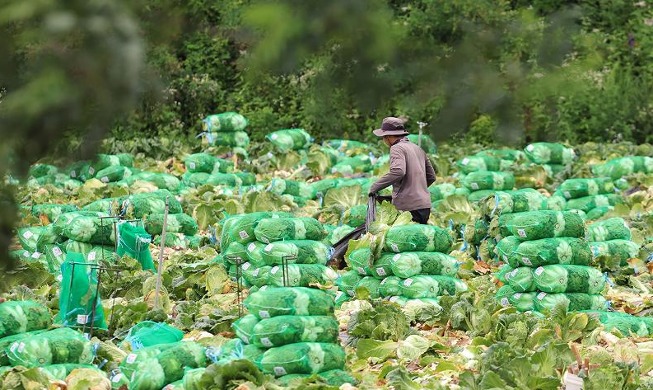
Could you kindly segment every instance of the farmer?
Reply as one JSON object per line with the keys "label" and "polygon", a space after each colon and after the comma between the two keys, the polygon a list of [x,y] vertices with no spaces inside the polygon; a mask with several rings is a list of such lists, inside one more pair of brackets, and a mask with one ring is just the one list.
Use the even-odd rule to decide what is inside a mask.
{"label": "farmer", "polygon": [[403,120],[395,117],[385,117],[382,122],[381,128],[373,131],[376,136],[382,137],[384,142],[390,149],[390,168],[389,172],[377,180],[370,188],[369,195],[373,196],[381,190],[389,186],[393,185],[392,202],[399,211],[410,211],[415,222],[426,224],[430,216],[431,202],[430,194],[427,187],[436,181],[435,171],[424,151],[417,145],[410,142],[407,137],[408,133],[405,129]]}

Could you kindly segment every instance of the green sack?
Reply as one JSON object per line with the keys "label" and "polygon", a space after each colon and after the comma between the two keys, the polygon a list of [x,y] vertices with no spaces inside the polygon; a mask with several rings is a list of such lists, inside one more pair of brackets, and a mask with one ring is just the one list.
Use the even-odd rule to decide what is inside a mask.
{"label": "green sack", "polygon": [[553,143],[540,142],[528,145],[524,150],[528,158],[533,162],[537,164],[555,164],[568,165],[574,160],[575,156],[573,149],[568,148],[561,144]]}
{"label": "green sack", "polygon": [[512,173],[502,172],[480,171],[472,172],[461,179],[461,183],[467,188],[472,191],[485,190],[512,190],[515,184],[515,179]]}
{"label": "green sack", "polygon": [[561,211],[565,210],[567,201],[564,197],[560,195],[556,195],[556,193],[555,192],[552,196],[547,199],[546,208],[550,210],[557,211]]}
{"label": "green sack", "polygon": [[536,290],[536,286],[534,280],[533,273],[533,269],[528,267],[518,267],[505,274],[505,279],[509,286],[510,285],[515,292],[531,292]]}
{"label": "green sack", "polygon": [[14,342],[7,350],[7,356],[12,366],[39,367],[54,364],[68,363],[89,364],[93,361],[93,355],[91,343],[81,333],[69,328],[60,328],[38,334],[29,338]]}
{"label": "green sack", "polygon": [[45,246],[45,247],[43,252],[48,266],[48,271],[52,274],[59,274],[61,271],[61,266],[65,259],[65,253],[59,245],[53,245],[49,244]]}
{"label": "green sack", "polygon": [[416,224],[410,224],[391,227],[387,232],[385,242],[385,250],[396,253],[414,251],[437,252],[448,253],[453,243],[453,239],[447,230],[432,225]]}
{"label": "green sack", "polygon": [[[500,301],[504,298],[507,298],[516,293],[512,287],[510,285],[504,284],[504,285],[500,287],[497,291],[495,295],[495,298]],[[504,306],[510,305],[509,304],[509,303],[506,299]],[[508,267],[510,271],[511,270],[513,269]]]}
{"label": "green sack", "polygon": [[108,215],[114,215],[119,213],[121,208],[121,200],[118,198],[103,198],[105,199],[100,199],[86,205],[82,207],[82,211],[96,212],[100,212],[105,213]]}
{"label": "green sack", "polygon": [[263,372],[277,376],[281,376],[289,374],[316,374],[325,371],[344,368],[346,355],[344,350],[338,344],[318,343],[296,343],[278,347],[272,348],[266,351],[261,357],[257,364],[261,368]]}
{"label": "green sack", "polygon": [[37,242],[41,234],[42,234],[50,228],[43,226],[37,226],[35,227],[30,227],[22,228],[18,229],[18,239],[20,243],[22,248],[30,252],[37,252]]}
{"label": "green sack", "polygon": [[110,166],[97,172],[95,177],[104,183],[111,183],[119,181],[132,175],[132,171],[130,169],[123,166]]}
{"label": "green sack", "polygon": [[371,146],[365,143],[358,141],[353,140],[337,139],[330,139],[323,142],[323,145],[336,150],[343,153],[353,149],[361,149],[367,151],[371,150]]}
{"label": "green sack", "polygon": [[266,243],[288,240],[313,240],[318,241],[322,240],[326,237],[327,233],[320,222],[313,218],[307,217],[300,217],[298,218],[276,218],[264,219],[260,221],[254,231],[255,236],[257,240]]}
{"label": "green sack", "polygon": [[529,267],[535,267],[554,264],[577,265],[589,265],[592,257],[592,253],[589,243],[581,239],[563,237],[523,242],[509,255],[508,263],[517,264]]}
{"label": "green sack", "polygon": [[565,210],[581,210],[587,212],[597,207],[612,206],[623,203],[623,198],[621,195],[613,194],[607,194],[605,195],[597,195],[568,200],[565,206]]}
{"label": "green sack", "polygon": [[257,267],[252,265],[251,263],[247,262],[242,265],[242,276],[245,281],[251,286],[261,287],[262,286],[268,285],[270,277],[269,274],[273,266],[263,266]]}
{"label": "green sack", "polygon": [[379,257],[369,269],[370,275],[378,279],[384,279],[385,277],[393,275],[392,268],[392,257],[384,256]]}
{"label": "green sack", "polygon": [[384,297],[390,297],[397,296],[401,295],[402,291],[402,284],[404,279],[402,279],[396,276],[390,276],[381,281],[378,287],[380,295]]}
{"label": "green sack", "polygon": [[166,173],[144,172],[140,172],[139,174],[134,174],[125,180],[128,185],[131,185],[137,181],[142,181],[151,183],[161,190],[165,190],[173,192],[178,192],[181,186],[181,182],[176,176]]}
{"label": "green sack", "polygon": [[183,338],[184,334],[182,331],[168,324],[150,321],[142,321],[131,327],[123,343],[128,346],[131,351],[137,351],[145,347],[151,347],[149,346],[178,342]]}
{"label": "green sack", "polygon": [[[317,374],[317,377],[329,386],[340,387],[345,384],[350,384],[354,385],[358,382],[350,374],[343,370],[337,369],[323,372]],[[299,385],[306,379],[313,376],[309,374],[292,374],[290,375],[286,375],[278,378],[278,382],[285,387],[291,388],[296,380]]]}
{"label": "green sack", "polygon": [[505,160],[509,160],[513,161],[522,160],[525,158],[525,154],[522,150],[508,149],[485,149],[475,154],[478,156],[491,156],[499,158]]}
{"label": "green sack", "polygon": [[11,365],[9,359],[7,355],[7,349],[15,342],[24,340],[29,339],[34,336],[44,332],[46,330],[37,330],[33,331],[15,334],[1,338],[0,339],[0,367],[7,366]]}
{"label": "green sack", "polygon": [[232,132],[245,130],[248,124],[248,120],[242,115],[236,112],[230,112],[232,111],[218,114],[210,115],[203,119],[203,126],[205,131],[214,132]]}
{"label": "green sack", "polygon": [[367,291],[371,299],[375,299],[381,297],[380,290],[380,285],[381,281],[379,279],[369,276],[364,276],[356,285],[355,290],[359,290],[359,289]]}
{"label": "green sack", "polygon": [[78,211],[78,207],[74,205],[60,204],[38,204],[30,207],[31,214],[38,218],[38,217],[45,216],[48,220],[52,222],[56,220],[61,214],[69,212]]}
{"label": "green sack", "polygon": [[96,172],[111,166],[133,167],[133,158],[130,154],[124,153],[114,155],[104,154],[98,154],[95,161],[92,165]]}
{"label": "green sack", "polygon": [[557,305],[563,303],[568,311],[593,310],[608,310],[609,303],[602,295],[593,295],[582,293],[564,293],[550,294],[543,292],[541,292],[536,295],[535,301],[535,309],[540,312],[552,310]]}
{"label": "green sack", "polygon": [[409,298],[435,298],[441,295],[454,295],[457,293],[466,291],[467,287],[465,283],[458,279],[449,276],[433,275],[417,275],[410,278],[404,279],[400,285],[401,291],[401,296]]}
{"label": "green sack", "polygon": [[620,178],[636,173],[653,173],[653,158],[640,156],[625,156],[627,157],[616,158],[609,161],[604,164],[592,166],[592,172],[597,176],[607,176],[614,180],[622,179]]}
{"label": "green sack", "polygon": [[0,304],[0,337],[5,337],[21,333],[44,329],[48,328],[51,324],[51,316],[49,310],[40,303],[32,301],[8,301]]}
{"label": "green sack", "polygon": [[593,223],[587,226],[586,237],[588,241],[599,242],[607,241],[616,239],[631,240],[632,236],[630,229],[623,218],[611,218]]}
{"label": "green sack", "polygon": [[431,197],[431,201],[434,202],[439,200],[443,200],[450,196],[454,195],[457,189],[454,184],[448,183],[441,183],[443,184],[431,185],[428,189]]}
{"label": "green sack", "polygon": [[262,254],[263,261],[268,265],[281,265],[285,259],[288,263],[307,264],[326,264],[329,257],[329,250],[327,246],[321,242],[308,240],[289,240],[287,241],[279,241],[268,244],[264,247]]}
{"label": "green sack", "polygon": [[170,344],[165,344],[144,348],[127,356],[120,366],[120,371],[130,379],[130,388],[146,390],[158,390],[167,384],[174,382],[183,378],[185,369],[199,368],[207,365],[206,349],[201,345],[195,342],[179,342]]}
{"label": "green sack", "polygon": [[603,242],[590,242],[590,247],[593,258],[606,257],[618,261],[621,266],[626,266],[629,259],[633,258],[637,258],[639,254],[640,246],[632,241],[616,239]]}
{"label": "green sack", "polygon": [[280,195],[286,194],[307,199],[314,199],[317,193],[314,187],[304,182],[283,179],[273,178],[268,187],[269,191],[276,193]]}
{"label": "green sack", "polygon": [[57,234],[52,223],[41,229],[36,240],[36,251],[41,252],[46,252],[46,246],[61,243],[65,240]]}
{"label": "green sack", "polygon": [[355,228],[362,225],[366,222],[367,210],[367,205],[356,205],[346,210],[343,216],[343,222],[347,225]]}
{"label": "green sack", "polygon": [[89,263],[97,264],[101,261],[111,262],[113,263],[118,262],[119,258],[113,246],[93,246],[91,250],[85,255],[85,261]]}
{"label": "green sack", "polygon": [[616,328],[620,333],[625,336],[635,335],[639,337],[650,337],[653,333],[653,318],[649,317],[640,317],[620,312],[596,311],[583,311],[589,315],[596,317],[603,325],[608,332]]}
{"label": "green sack", "polygon": [[71,240],[67,240],[64,245],[63,249],[65,253],[71,252],[75,252],[87,256],[94,247],[93,244],[82,242]]}
{"label": "green sack", "polygon": [[98,270],[85,261],[84,256],[78,253],[68,252],[65,260],[61,267],[62,278],[59,299],[59,313],[57,317],[57,322],[70,327],[91,325],[96,328],[107,329],[107,325],[105,321],[103,308],[97,287],[98,280],[97,278]]}
{"label": "green sack", "polygon": [[267,274],[267,284],[271,286],[280,287],[310,287],[314,285],[325,285],[334,283],[338,276],[334,270],[322,264],[288,264],[285,272],[285,276],[288,284],[284,283],[284,269],[280,266],[275,266],[271,268]]}
{"label": "green sack", "polygon": [[387,253],[382,255],[379,261],[385,258],[390,260],[392,274],[404,278],[408,278],[418,274],[431,275],[442,275],[456,277],[459,266],[459,262],[453,257],[443,253],[435,252],[402,252],[404,253],[391,254]]}
{"label": "green sack", "polygon": [[518,213],[522,212],[543,210],[547,208],[547,198],[538,191],[529,188],[512,191],[498,191],[494,193],[492,197],[485,198],[481,204],[481,213],[492,216],[507,213]]}
{"label": "green sack", "polygon": [[246,359],[251,361],[255,361],[261,357],[264,351],[261,349],[253,345],[245,345],[241,339],[232,339],[220,346],[215,356],[219,362],[225,362],[242,359]]}
{"label": "green sack", "polygon": [[370,172],[373,168],[372,161],[368,155],[359,155],[355,156],[349,157],[343,159],[336,164],[331,168],[331,174],[351,175],[355,174],[360,173]]}
{"label": "green sack", "polygon": [[356,286],[362,278],[358,271],[354,270],[351,270],[344,273],[337,279],[336,283],[341,291],[345,292],[349,297],[355,297],[355,290]]}
{"label": "green sack", "polygon": [[133,225],[127,222],[118,224],[118,238],[117,255],[121,257],[126,255],[137,260],[141,265],[142,269],[156,271],[150,250],[151,236],[147,233],[143,227]]}
{"label": "green sack", "polygon": [[102,213],[95,213],[96,215],[85,214],[88,212],[75,212],[71,213],[62,214],[55,223],[54,229],[57,230],[57,224],[63,219],[67,219],[68,214],[78,214],[62,228],[61,234],[69,239],[77,241],[85,242],[102,245],[110,245],[114,243],[113,226],[114,219],[110,218],[101,218]]}
{"label": "green sack", "polygon": [[407,137],[411,143],[413,143],[416,145],[420,145],[424,152],[428,154],[437,154],[437,146],[430,136],[426,135],[413,134],[409,134]]}
{"label": "green sack", "polygon": [[263,259],[263,251],[266,245],[266,244],[257,241],[247,244],[245,250],[246,260],[256,267],[260,267],[265,265],[265,261]]}
{"label": "green sack", "polygon": [[601,194],[609,194],[614,193],[615,189],[613,181],[608,176],[603,178],[580,178],[568,179],[561,183],[558,190],[567,200],[580,198],[588,196],[593,196]]}
{"label": "green sack", "polygon": [[[261,320],[253,314],[249,314],[244,316],[232,323],[232,328],[237,336],[246,344],[251,344],[253,340],[254,328]],[[282,316],[278,318],[285,317]]]}
{"label": "green sack", "polygon": [[514,293],[510,295],[499,298],[499,301],[502,306],[512,306],[516,308],[519,312],[533,311],[535,308],[536,293],[532,292],[527,293]]}
{"label": "green sack", "polygon": [[334,343],[338,343],[339,327],[338,321],[332,316],[279,316],[259,321],[253,328],[251,343],[261,348],[267,348],[278,347],[294,343],[305,342]]}
{"label": "green sack", "polygon": [[366,247],[361,247],[350,252],[345,255],[345,259],[349,267],[356,271],[361,275],[371,275],[372,257],[372,253],[370,248]]}
{"label": "green sack", "polygon": [[597,220],[601,218],[609,212],[613,210],[614,210],[614,206],[600,206],[602,207],[597,207],[593,209],[586,213],[586,219],[589,220]]}
{"label": "green sack", "polygon": [[518,237],[523,241],[531,241],[545,238],[562,237],[584,237],[584,223],[581,217],[577,214],[570,212],[563,212],[547,210],[535,211],[520,213],[506,223],[507,229],[514,235]]}
{"label": "green sack", "polygon": [[163,214],[165,211],[166,198],[168,200],[169,214],[175,214],[182,213],[183,211],[181,204],[171,192],[167,190],[158,190],[153,192],[138,194],[134,194],[120,199],[123,206],[123,211],[128,214],[133,213],[134,217],[139,219],[149,214]]}
{"label": "green sack", "polygon": [[521,242],[517,237],[513,236],[507,236],[500,240],[496,245],[494,249],[495,254],[498,256],[499,260],[509,264],[513,268],[520,266],[518,259],[513,255],[514,251],[518,248]]}
{"label": "green sack", "polygon": [[456,162],[457,169],[464,174],[468,174],[473,172],[482,171],[500,171],[501,165],[501,159],[493,156],[485,155],[477,155],[475,156],[468,156]]}
{"label": "green sack", "polygon": [[539,290],[548,293],[564,293],[562,292],[575,293],[601,294],[605,288],[606,282],[606,278],[599,270],[589,266],[565,265],[549,265],[536,268],[533,272],[533,276],[535,284]]}
{"label": "green sack", "polygon": [[242,244],[247,244],[256,240],[254,232],[255,229],[260,220],[267,218],[291,217],[293,216],[287,213],[269,212],[255,212],[257,213],[242,214],[229,217],[224,220],[222,224],[222,228],[220,238],[220,244],[221,248],[227,248],[233,242],[238,242]]}
{"label": "green sack", "polygon": [[222,132],[210,132],[206,133],[206,137],[209,144],[220,147],[237,148],[248,148],[250,144],[250,138],[246,132],[242,131],[237,131],[233,132],[226,133]]}
{"label": "green sack", "polygon": [[207,153],[198,153],[189,155],[184,158],[184,162],[187,172],[195,173],[200,172],[211,173],[214,171],[215,165],[217,161],[216,157]]}
{"label": "green sack", "polygon": [[[182,233],[186,235],[195,235],[198,231],[198,226],[196,221],[190,216],[184,213],[176,213],[174,214],[168,214],[167,218],[166,232],[171,233]],[[163,228],[164,214],[156,214],[152,213],[147,215],[144,220],[145,230],[152,235],[161,235]]]}
{"label": "green sack", "polygon": [[310,288],[298,287],[276,287],[260,291],[251,294],[245,299],[244,304],[250,313],[257,315],[261,319],[284,315],[332,315],[334,310],[334,300],[332,296],[323,291]]}
{"label": "green sack", "polygon": [[280,152],[287,152],[293,150],[299,150],[306,149],[312,142],[312,137],[303,129],[296,128],[294,129],[285,129],[276,131],[267,135],[266,139],[270,141]]}
{"label": "green sack", "polygon": [[505,285],[507,282],[506,275],[513,270],[513,267],[508,264],[503,264],[493,275],[502,283]]}
{"label": "green sack", "polygon": [[35,178],[38,178],[49,175],[54,175],[58,173],[58,168],[55,166],[47,164],[34,164],[29,168],[28,175]]}

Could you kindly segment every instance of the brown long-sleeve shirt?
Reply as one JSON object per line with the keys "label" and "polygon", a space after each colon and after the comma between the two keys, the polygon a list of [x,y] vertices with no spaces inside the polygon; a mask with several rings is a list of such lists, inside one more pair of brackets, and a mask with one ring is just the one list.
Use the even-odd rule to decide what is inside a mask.
{"label": "brown long-sleeve shirt", "polygon": [[398,210],[408,211],[431,208],[431,201],[428,186],[435,182],[436,177],[434,169],[425,153],[421,148],[404,137],[390,147],[390,171],[375,182],[370,188],[370,193],[375,193],[391,185],[393,186],[392,202]]}

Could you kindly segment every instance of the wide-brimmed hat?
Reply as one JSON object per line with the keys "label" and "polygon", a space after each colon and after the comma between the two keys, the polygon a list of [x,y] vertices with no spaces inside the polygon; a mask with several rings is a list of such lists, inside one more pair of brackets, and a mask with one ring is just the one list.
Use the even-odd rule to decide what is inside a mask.
{"label": "wide-brimmed hat", "polygon": [[374,134],[379,137],[390,136],[400,136],[409,134],[405,129],[404,124],[404,120],[394,117],[385,117],[382,122],[381,128],[373,130]]}

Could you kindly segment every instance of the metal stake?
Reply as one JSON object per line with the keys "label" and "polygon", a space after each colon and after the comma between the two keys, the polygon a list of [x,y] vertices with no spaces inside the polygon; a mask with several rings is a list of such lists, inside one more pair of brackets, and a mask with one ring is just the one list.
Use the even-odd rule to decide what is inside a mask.
{"label": "metal stake", "polygon": [[421,122],[417,122],[419,127],[419,133],[418,142],[418,146],[422,147],[421,146],[421,142],[423,133],[423,128],[427,126],[428,124],[429,123]]}

